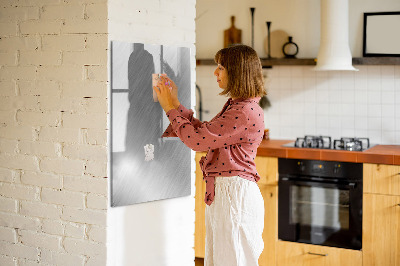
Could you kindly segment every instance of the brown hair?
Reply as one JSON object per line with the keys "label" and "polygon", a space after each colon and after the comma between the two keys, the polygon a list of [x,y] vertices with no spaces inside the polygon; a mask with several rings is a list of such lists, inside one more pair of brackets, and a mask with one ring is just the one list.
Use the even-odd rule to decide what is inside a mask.
{"label": "brown hair", "polygon": [[248,46],[244,45],[234,45],[227,48],[223,48],[217,52],[214,59],[216,63],[222,65],[227,70],[228,76],[228,83],[227,88],[222,91],[219,95],[227,95],[233,98],[244,98],[261,97],[267,94],[265,90],[261,62],[255,50]]}

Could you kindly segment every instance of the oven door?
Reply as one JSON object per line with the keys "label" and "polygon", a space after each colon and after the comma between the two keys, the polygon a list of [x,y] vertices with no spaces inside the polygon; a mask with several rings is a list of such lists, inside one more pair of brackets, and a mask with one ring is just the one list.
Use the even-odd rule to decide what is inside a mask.
{"label": "oven door", "polygon": [[279,183],[278,220],[278,238],[282,240],[336,247],[360,250],[362,246],[362,181],[356,182],[345,182],[332,179],[328,180],[312,177],[284,177],[280,176]]}

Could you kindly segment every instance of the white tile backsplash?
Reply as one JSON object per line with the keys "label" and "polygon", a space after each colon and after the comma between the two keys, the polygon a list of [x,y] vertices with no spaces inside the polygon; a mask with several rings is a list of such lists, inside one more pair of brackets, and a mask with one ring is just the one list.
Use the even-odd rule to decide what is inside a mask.
{"label": "white tile backsplash", "polygon": [[[366,117],[355,117],[355,128],[356,132],[360,132],[361,131],[363,135],[364,135],[368,128],[368,118]],[[356,134],[357,137],[360,134]]]}
{"label": "white tile backsplash", "polygon": [[395,106],[393,105],[388,104],[384,104],[383,106],[382,104],[382,118],[394,118],[395,116]]}
{"label": "white tile backsplash", "polygon": [[367,91],[367,94],[368,104],[381,104],[381,91],[379,90],[377,91]]}
{"label": "white tile backsplash", "polygon": [[355,107],[353,103],[342,103],[340,106],[340,110],[341,110],[340,114],[344,117],[346,118],[349,117],[353,119],[354,119],[355,111]]}
{"label": "white tile backsplash", "polygon": [[358,117],[367,117],[368,115],[368,105],[366,104],[354,104],[355,112],[355,116]]}
{"label": "white tile backsplash", "polygon": [[385,76],[385,78],[383,78],[381,82],[382,84],[382,92],[390,91],[394,91],[395,89],[395,81],[394,76],[388,75],[390,76]]}
{"label": "white tile backsplash", "polygon": [[400,118],[400,104],[395,104],[395,118],[398,118],[396,119]]}
{"label": "white tile backsplash", "polygon": [[400,79],[400,66],[398,65],[397,64],[394,68],[394,78]]}
{"label": "white tile backsplash", "polygon": [[317,115],[316,118],[316,126],[319,128],[329,128],[330,121],[329,120],[329,116],[319,115]]}
{"label": "white tile backsplash", "polygon": [[380,77],[378,77],[375,75],[370,75],[372,76],[368,76],[367,85],[368,92],[369,91],[373,91],[380,92],[381,90],[381,82]]}
{"label": "white tile backsplash", "polygon": [[399,83],[397,87],[395,89],[395,102],[396,106],[400,106],[400,80],[399,78]]}
{"label": "white tile backsplash", "polygon": [[[346,103],[354,105],[355,98],[355,94],[354,87],[350,89],[343,89],[341,96],[341,101],[342,103]],[[354,86],[354,83],[353,84]]]}
{"label": "white tile backsplash", "polygon": [[393,117],[383,117],[382,120],[382,130],[383,132],[390,131],[395,131],[396,127],[394,122],[393,124]]}
{"label": "white tile backsplash", "polygon": [[378,104],[370,104],[368,105],[368,109],[367,116],[370,118],[378,118],[382,117],[382,106]]}
{"label": "white tile backsplash", "polygon": [[386,104],[394,104],[395,102],[395,91],[393,90],[389,91],[382,91],[382,95],[381,102],[383,105]]}
{"label": "white tile backsplash", "polygon": [[394,79],[395,70],[395,66],[394,65],[392,66],[393,65],[388,66],[384,65],[386,66],[381,66],[381,73],[382,77],[387,78]]}
{"label": "white tile backsplash", "polygon": [[[275,66],[271,69],[263,70],[267,76],[266,81],[268,96],[272,106],[268,110],[264,110],[266,128],[270,128],[270,137],[276,139],[291,139],[308,134],[328,135],[335,139],[342,137],[370,137],[371,143],[390,144],[400,144],[400,66],[375,66],[357,65],[358,71],[313,71],[313,66]],[[203,101],[203,109],[209,110],[210,114],[203,114],[203,120],[209,120],[220,111],[227,98],[217,95],[220,91],[213,75],[214,66],[198,66],[196,80],[202,91]]]}
{"label": "white tile backsplash", "polygon": [[364,91],[359,90],[355,90],[355,97],[354,102],[356,105],[359,104],[368,104],[368,95],[366,90]]}

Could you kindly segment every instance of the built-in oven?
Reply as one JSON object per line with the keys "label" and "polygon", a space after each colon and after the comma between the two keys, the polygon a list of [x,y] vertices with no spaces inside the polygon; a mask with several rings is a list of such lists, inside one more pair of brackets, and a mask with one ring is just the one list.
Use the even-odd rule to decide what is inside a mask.
{"label": "built-in oven", "polygon": [[281,157],[278,161],[279,182],[278,205],[278,238],[282,240],[328,246],[360,250],[362,246],[362,177],[363,171],[362,164],[357,163],[311,160],[285,159]]}

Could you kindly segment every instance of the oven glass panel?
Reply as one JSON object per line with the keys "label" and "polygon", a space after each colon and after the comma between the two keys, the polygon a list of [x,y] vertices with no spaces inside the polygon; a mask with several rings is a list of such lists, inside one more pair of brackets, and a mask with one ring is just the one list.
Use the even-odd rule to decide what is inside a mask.
{"label": "oven glass panel", "polygon": [[[349,229],[349,215],[350,211],[349,206],[349,190],[341,190],[337,188],[310,187],[306,186],[300,186],[292,185],[291,190],[290,223],[302,227],[310,228],[311,232],[310,233],[314,243],[317,242],[323,242],[332,234],[342,229]],[[322,228],[329,229],[329,233],[325,231],[323,235],[319,234]]]}

